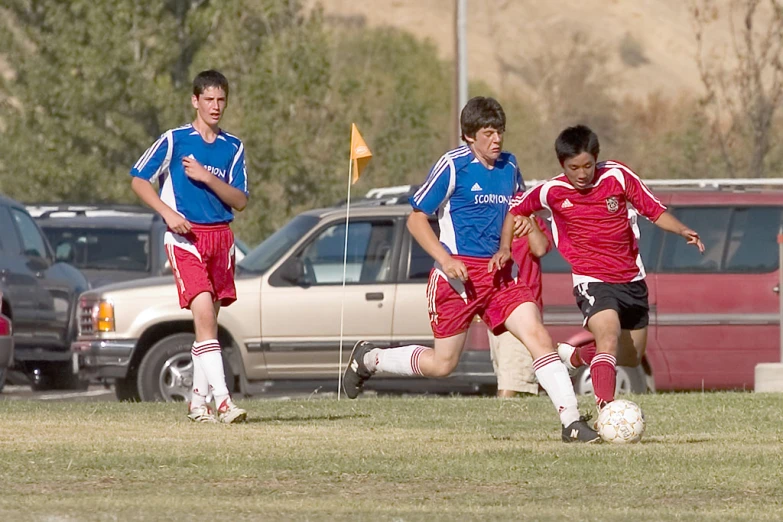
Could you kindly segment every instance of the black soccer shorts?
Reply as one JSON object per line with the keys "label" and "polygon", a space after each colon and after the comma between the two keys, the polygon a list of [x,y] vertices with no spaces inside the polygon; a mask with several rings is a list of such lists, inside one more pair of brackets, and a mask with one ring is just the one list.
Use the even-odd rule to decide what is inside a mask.
{"label": "black soccer shorts", "polygon": [[625,330],[635,330],[645,328],[649,323],[648,288],[644,280],[627,283],[612,283],[596,282],[582,283],[576,286],[573,291],[576,301],[584,317],[583,325],[587,325],[589,318],[598,312],[609,309],[614,310],[619,314],[621,328]]}

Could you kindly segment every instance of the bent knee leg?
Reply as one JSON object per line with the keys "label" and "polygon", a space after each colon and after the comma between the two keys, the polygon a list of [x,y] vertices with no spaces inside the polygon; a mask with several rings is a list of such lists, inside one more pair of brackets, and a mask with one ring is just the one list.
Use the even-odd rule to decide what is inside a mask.
{"label": "bent knee leg", "polygon": [[430,366],[428,370],[427,375],[431,377],[447,377],[452,373],[458,364],[458,360],[440,359],[435,358]]}

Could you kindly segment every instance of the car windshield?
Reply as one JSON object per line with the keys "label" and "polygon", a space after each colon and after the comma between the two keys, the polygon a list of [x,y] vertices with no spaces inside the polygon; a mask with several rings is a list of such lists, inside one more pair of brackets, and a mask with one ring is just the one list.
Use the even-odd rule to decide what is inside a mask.
{"label": "car windshield", "polygon": [[80,269],[118,270],[125,271],[147,271],[151,268],[149,264],[150,240],[149,234],[145,232],[117,229],[75,228],[43,227],[44,232],[55,251],[57,261],[67,262]]}
{"label": "car windshield", "polygon": [[300,215],[291,220],[284,226],[272,234],[248,254],[237,266],[242,269],[257,274],[263,274],[287,251],[319,222],[318,217],[307,215]]}

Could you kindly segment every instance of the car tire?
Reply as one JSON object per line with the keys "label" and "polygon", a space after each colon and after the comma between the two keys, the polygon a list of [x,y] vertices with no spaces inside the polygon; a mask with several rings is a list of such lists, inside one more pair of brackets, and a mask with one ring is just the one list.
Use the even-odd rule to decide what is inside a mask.
{"label": "car tire", "polygon": [[125,402],[140,402],[141,398],[139,394],[137,379],[133,376],[128,378],[116,379],[114,385],[115,395],[118,401]]}
{"label": "car tire", "polygon": [[6,381],[7,369],[3,368],[4,369],[0,369],[0,392],[1,394],[4,387]]}
{"label": "car tire", "polygon": [[89,381],[81,379],[78,374],[73,374],[71,363],[54,362],[50,362],[39,367],[37,372],[31,378],[31,387],[33,391],[66,390],[83,391],[88,389]]}
{"label": "car tire", "polygon": [[[59,389],[81,391],[86,391],[89,386],[89,381],[81,379],[79,375],[72,372],[70,362],[64,365],[60,365],[60,371],[58,371],[54,378],[54,384],[55,388]],[[63,370],[62,366],[66,367]]]}
{"label": "car tire", "polygon": [[[634,367],[617,366],[616,395],[631,393],[636,394],[648,393],[647,375],[642,365]],[[593,395],[594,393],[589,366],[582,366],[573,378],[574,388],[576,395]]]}
{"label": "car tire", "polygon": [[[189,401],[192,384],[192,371],[191,348],[196,336],[190,333],[177,333],[164,338],[153,345],[145,355],[139,368],[137,381],[140,400],[147,402],[170,402]],[[230,393],[234,390],[235,377],[223,351],[223,362],[227,386]]]}

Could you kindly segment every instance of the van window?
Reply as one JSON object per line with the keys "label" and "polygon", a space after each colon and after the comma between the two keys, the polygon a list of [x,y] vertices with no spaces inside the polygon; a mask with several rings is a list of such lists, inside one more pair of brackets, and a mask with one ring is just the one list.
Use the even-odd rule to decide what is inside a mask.
{"label": "van window", "polygon": [[638,216],[637,221],[640,236],[638,242],[639,252],[641,256],[644,267],[648,273],[656,271],[658,249],[660,242],[660,235],[662,231],[646,218],[642,216]]}
{"label": "van window", "polygon": [[126,230],[115,228],[82,228],[44,227],[44,231],[50,243],[55,249],[56,259],[67,262],[80,269],[118,270],[127,271],[149,271],[149,252],[150,246],[149,233],[132,230]]}
{"label": "van window", "polygon": [[705,246],[705,253],[701,256],[696,249],[674,234],[666,234],[662,255],[661,271],[671,273],[761,273],[774,271],[779,267],[777,236],[781,223],[781,209],[777,207],[692,207],[675,209],[674,213],[680,220],[699,233]]}
{"label": "van window", "polygon": [[[311,215],[298,215],[263,241],[238,263],[239,267],[251,273],[263,274],[303,237],[318,223],[318,218]],[[164,264],[165,262],[165,249],[164,251]]]}
{"label": "van window", "polygon": [[15,236],[13,224],[10,215],[5,206],[0,205],[0,251],[4,250],[10,252],[14,252],[19,250],[17,243],[19,243]]}
{"label": "van window", "polygon": [[[416,281],[420,282],[427,281],[431,270],[434,264],[434,260],[419,244],[410,234],[406,234],[410,242],[408,267],[407,274],[407,281]],[[430,224],[436,236],[439,235],[439,227],[438,222],[434,220],[430,220]]]}
{"label": "van window", "polygon": [[[392,256],[394,233],[394,224],[390,221],[351,221],[348,230],[348,243],[347,264],[345,268],[346,282],[351,283],[375,283],[388,282],[391,276]],[[304,250],[300,255],[311,285],[342,283],[345,240],[345,223],[338,223],[323,230]]]}
{"label": "van window", "polygon": [[673,209],[673,214],[690,228],[698,232],[705,247],[705,251],[703,255],[692,245],[688,245],[682,237],[671,233],[665,233],[661,260],[660,271],[664,273],[717,273],[723,271],[723,262],[729,228],[731,220],[732,209],[727,207],[686,207]]}
{"label": "van window", "polygon": [[779,261],[779,248],[777,242],[777,236],[781,222],[781,209],[777,207],[750,207],[746,208],[736,208],[733,213],[725,256],[725,271],[733,273],[749,273],[771,272],[778,269]]}
{"label": "van window", "polygon": [[553,245],[553,248],[541,258],[541,270],[545,273],[571,273],[571,268],[569,263],[565,260],[557,249]]}
{"label": "van window", "polygon": [[13,218],[16,224],[22,243],[24,255],[34,257],[47,258],[48,250],[46,246],[46,242],[32,218],[27,213],[13,207],[11,210]]}

